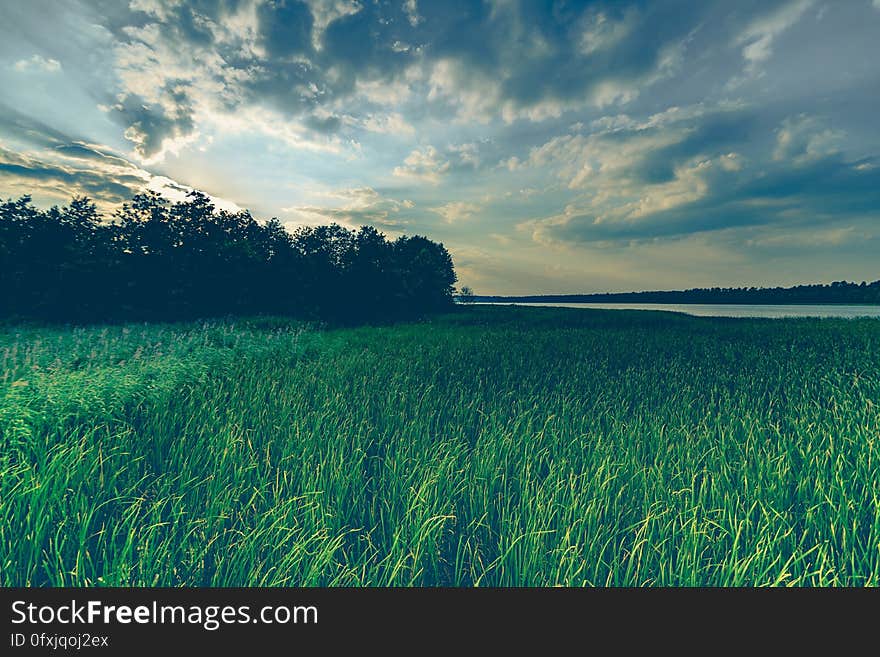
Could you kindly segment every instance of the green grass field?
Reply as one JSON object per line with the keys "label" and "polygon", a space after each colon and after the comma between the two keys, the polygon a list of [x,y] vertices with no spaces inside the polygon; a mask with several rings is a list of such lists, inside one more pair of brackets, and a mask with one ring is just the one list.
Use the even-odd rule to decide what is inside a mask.
{"label": "green grass field", "polygon": [[137,325],[69,329],[8,327],[0,329],[0,582],[3,586],[118,585],[295,586],[880,585],[880,320],[734,320],[659,313],[538,308],[472,307],[428,322],[390,327],[323,330],[274,319],[199,324]]}

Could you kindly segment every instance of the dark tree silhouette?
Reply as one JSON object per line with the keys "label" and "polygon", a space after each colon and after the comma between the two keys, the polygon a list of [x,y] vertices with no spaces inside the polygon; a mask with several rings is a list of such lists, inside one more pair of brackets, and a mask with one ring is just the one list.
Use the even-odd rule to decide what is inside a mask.
{"label": "dark tree silhouette", "polygon": [[247,212],[217,211],[208,196],[192,191],[185,202],[172,203],[152,191],[136,195],[116,212],[111,222],[103,222],[94,205],[87,198],[75,198],[66,208],[36,209],[28,196],[0,204],[0,317],[28,317],[70,320],[94,320],[123,318],[172,319],[222,315],[267,313],[350,322],[411,318],[451,308],[456,278],[452,260],[444,246],[421,236],[406,236],[391,242],[372,226],[353,231],[337,224],[297,228],[291,235],[276,218],[260,224]]}
{"label": "dark tree silhouette", "polygon": [[460,291],[458,297],[459,302],[464,303],[473,303],[475,294],[472,288],[468,286],[463,286]]}
{"label": "dark tree silhouette", "polygon": [[442,245],[437,244],[422,236],[402,237],[397,239],[392,245],[392,256],[391,260],[394,272],[396,307],[397,312],[414,311],[418,313],[429,312],[432,308],[448,306],[452,302],[456,277],[450,255]]}

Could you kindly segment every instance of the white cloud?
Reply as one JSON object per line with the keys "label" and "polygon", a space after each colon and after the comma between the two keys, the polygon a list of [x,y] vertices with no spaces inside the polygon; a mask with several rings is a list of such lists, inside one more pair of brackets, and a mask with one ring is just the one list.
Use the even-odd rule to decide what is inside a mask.
{"label": "white cloud", "polygon": [[499,167],[507,168],[511,172],[526,168],[527,163],[522,161],[516,156],[512,156],[508,158],[500,161],[498,164]]}
{"label": "white cloud", "polygon": [[544,227],[565,225],[575,217],[592,217],[592,224],[631,222],[645,220],[656,214],[694,202],[706,196],[709,190],[708,174],[718,161],[711,159],[694,158],[675,168],[673,179],[662,183],[647,184],[627,178],[610,178],[600,174],[594,179],[584,174],[578,182],[580,187],[588,190],[588,194],[580,200],[568,204],[562,214],[538,222]]}
{"label": "white cloud", "polygon": [[377,224],[394,229],[400,229],[408,223],[407,218],[400,216],[402,211],[411,209],[416,205],[409,199],[400,200],[385,197],[370,186],[354,188],[311,190],[309,194],[312,204],[287,207],[281,210],[291,218],[289,223],[301,225],[323,225],[334,222],[353,228],[366,224]]}
{"label": "white cloud", "polygon": [[55,73],[61,71],[61,65],[58,60],[51,58],[46,58],[38,54],[34,54],[29,58],[16,61],[13,65],[14,70],[21,72],[38,72]]}
{"label": "white cloud", "polygon": [[399,112],[391,112],[387,114],[372,114],[362,121],[362,125],[366,130],[377,133],[395,135],[403,135],[410,136],[415,134],[415,128],[409,123],[404,118]]}
{"label": "white cloud", "polygon": [[[528,158],[524,161],[515,156],[501,161],[498,165],[514,171],[530,167],[551,167],[570,189],[584,189],[600,181],[604,185],[627,183],[630,170],[656,150],[678,143],[694,131],[693,120],[708,114],[725,112],[743,107],[742,103],[726,102],[711,106],[700,103],[680,107],[673,106],[642,119],[623,114],[604,116],[592,121],[589,126],[590,132],[584,133],[585,126],[579,123],[572,126],[573,132],[555,137],[541,145],[531,149]],[[742,157],[735,153],[719,155],[718,166],[727,171],[739,170],[743,163]]]}
{"label": "white cloud", "polygon": [[356,142],[342,140],[338,135],[317,135],[308,129],[300,122],[284,118],[276,111],[256,106],[241,107],[234,113],[219,112],[211,108],[203,107],[198,116],[199,123],[210,127],[213,132],[226,136],[233,135],[247,135],[256,133],[264,135],[288,147],[300,150],[338,155],[348,154],[349,158],[355,157],[360,147]]}
{"label": "white cloud", "polygon": [[420,73],[417,68],[411,67],[405,74],[404,79],[391,81],[379,80],[356,80],[356,95],[361,97],[368,102],[384,107],[398,107],[412,96],[412,82],[416,81]]}
{"label": "white cloud", "polygon": [[327,26],[332,22],[344,16],[356,14],[362,10],[362,5],[356,0],[306,0],[313,17],[313,45],[317,50],[321,50],[321,41]]}
{"label": "white cloud", "polygon": [[361,210],[374,206],[382,200],[382,196],[371,187],[366,186],[357,188],[348,188],[319,192],[319,195],[327,198],[337,200],[342,208],[350,210]]}
{"label": "white cloud", "polygon": [[444,160],[433,146],[429,146],[422,149],[414,149],[405,159],[403,165],[394,168],[393,175],[400,177],[416,178],[436,184],[442,175],[448,172],[451,164],[448,160]]}
{"label": "white cloud", "polygon": [[515,162],[517,167],[546,167],[577,195],[560,214],[522,224],[538,242],[545,242],[549,234],[573,221],[600,224],[616,224],[648,221],[655,215],[696,202],[708,196],[712,187],[727,177],[737,175],[745,166],[745,159],[736,152],[696,154],[673,167],[669,179],[655,182],[645,179],[642,169],[646,163],[653,167],[652,160],[657,151],[681,142],[693,134],[694,129],[686,120],[709,111],[701,105],[680,108],[674,107],[641,120],[625,115],[604,116],[590,124],[596,131],[589,134],[569,134],[556,137],[531,150],[526,163]]}
{"label": "white cloud", "polygon": [[[163,145],[159,153],[151,153],[146,162],[157,162],[166,153],[173,153],[220,135],[258,133],[291,148],[353,156],[359,152],[359,144],[334,134],[317,134],[306,127],[302,120],[290,119],[267,105],[254,104],[247,87],[253,79],[265,73],[260,62],[246,68],[229,66],[218,48],[178,47],[175,41],[166,37],[164,25],[151,23],[144,26],[123,28],[129,38],[117,43],[114,49],[116,71],[123,93],[119,96],[136,95],[152,108],[167,116],[180,116],[181,106],[168,87],[185,89],[192,128]],[[266,54],[260,44],[255,3],[240,3],[235,14],[225,15],[222,25],[200,18],[217,42],[246,59],[265,60]],[[316,30],[320,30],[333,20],[360,10],[360,4],[343,0],[314,0],[310,5],[316,19]],[[409,131],[399,115],[383,120],[374,116],[365,129]],[[170,15],[164,3],[151,0],[140,0],[143,10],[160,19],[168,19]],[[313,82],[298,86],[294,91],[311,102],[319,99],[323,91]],[[137,145],[147,139],[141,128],[129,126],[128,137]]]}
{"label": "white cloud", "polygon": [[744,158],[739,154],[735,152],[732,152],[719,156],[717,163],[724,171],[734,172],[741,171],[744,165]]}
{"label": "white cloud", "polygon": [[[606,134],[620,132],[635,132],[661,128],[691,121],[712,113],[721,113],[740,110],[746,107],[746,103],[740,100],[734,101],[725,100],[711,105],[702,102],[683,106],[671,106],[664,110],[651,115],[643,119],[637,119],[625,114],[609,115],[601,117],[592,121],[589,127],[592,134],[602,133]],[[583,132],[584,124],[575,124],[572,128],[572,132]]]}
{"label": "white cloud", "polygon": [[[182,202],[187,200],[187,194],[195,189],[187,185],[182,184],[167,177],[163,176],[153,176],[145,186],[145,189],[156,191],[166,198],[173,202]],[[237,212],[243,209],[239,205],[230,200],[215,196],[207,195],[218,210],[225,210],[231,212]]]}
{"label": "white cloud", "polygon": [[145,165],[150,165],[163,162],[168,154],[178,156],[182,150],[198,141],[201,134],[197,131],[187,134],[164,138],[161,143],[160,148],[154,153],[150,155],[144,155],[144,148],[148,141],[148,135],[135,124],[125,129],[123,133],[124,138],[135,145],[135,150],[131,155]]}
{"label": "white cloud", "polygon": [[501,83],[497,78],[493,79],[468,70],[451,59],[443,59],[434,63],[428,77],[427,101],[448,101],[454,108],[455,113],[454,120],[460,123],[475,122],[484,124],[490,122],[501,104]]}
{"label": "white cloud", "polygon": [[636,21],[636,14],[635,10],[629,10],[621,20],[613,20],[602,12],[591,13],[586,16],[583,22],[582,31],[579,41],[579,48],[582,54],[587,55],[610,49],[625,39],[632,30]]}
{"label": "white cloud", "polygon": [[473,142],[467,143],[452,145],[448,148],[449,152],[457,154],[462,165],[471,166],[476,169],[480,164],[479,149],[479,145]]}
{"label": "white cloud", "polygon": [[444,205],[432,208],[430,210],[442,216],[447,223],[454,223],[461,220],[467,219],[482,209],[482,206],[474,203],[464,202],[451,202]]}
{"label": "white cloud", "polygon": [[405,0],[404,5],[404,10],[407,16],[409,22],[412,27],[416,27],[425,20],[418,14],[417,0]]}
{"label": "white cloud", "polygon": [[841,143],[845,136],[843,131],[827,127],[816,117],[801,114],[796,116],[785,118],[777,132],[776,147],[773,154],[773,158],[778,161],[789,161],[799,164],[831,155],[839,151]]}
{"label": "white cloud", "polygon": [[[580,109],[586,105],[591,105],[600,109],[615,105],[626,105],[639,97],[641,90],[668,78],[681,68],[687,46],[695,31],[680,40],[666,44],[658,53],[657,64],[653,69],[635,77],[608,77],[586,88],[581,95],[566,99],[549,97],[526,106],[521,106],[509,100],[499,103],[500,87],[496,81],[489,83],[484,87],[486,94],[480,101],[486,103],[490,97],[497,107],[500,103],[501,118],[508,124],[520,119],[527,119],[533,122],[539,122],[559,117],[566,112]],[[487,116],[487,111],[482,109],[482,115]]]}
{"label": "white cloud", "polygon": [[654,214],[697,201],[708,193],[709,186],[703,175],[714,165],[711,159],[696,159],[684,165],[675,168],[673,180],[664,183],[644,186],[642,195],[635,201],[616,208],[614,214],[625,220],[634,220],[646,218]]}
{"label": "white cloud", "polygon": [[773,41],[783,32],[796,23],[811,6],[815,4],[815,0],[792,0],[772,13],[753,20],[734,41],[734,45],[742,47],[742,54],[747,62],[747,72],[754,72],[759,64],[768,59],[772,54]]}
{"label": "white cloud", "polygon": [[[593,132],[616,132],[624,130],[634,130],[639,129],[640,123],[631,117],[625,114],[619,114],[612,116],[610,115],[601,117],[592,121],[589,126]],[[574,124],[572,132],[580,132],[583,128],[583,124]]]}
{"label": "white cloud", "polygon": [[570,134],[553,138],[544,144],[531,150],[528,159],[528,166],[536,167],[549,166],[555,169],[559,178],[567,181],[569,189],[582,188],[594,174],[623,180],[629,168],[638,163],[657,149],[677,143],[689,132],[685,129],[669,130],[661,132],[634,132],[625,139],[609,139],[606,133],[597,133],[588,135]]}

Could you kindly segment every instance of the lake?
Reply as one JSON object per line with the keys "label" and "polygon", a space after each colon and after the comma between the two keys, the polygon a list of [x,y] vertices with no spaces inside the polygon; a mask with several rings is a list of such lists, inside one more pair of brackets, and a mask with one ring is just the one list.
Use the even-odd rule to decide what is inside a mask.
{"label": "lake", "polygon": [[632,303],[564,303],[542,302],[476,302],[485,305],[511,305],[545,307],[557,307],[595,309],[656,310],[678,312],[696,316],[733,317],[756,317],[771,318],[794,317],[836,317],[841,318],[874,317],[880,318],[880,306],[862,305],[802,305],[694,304]]}

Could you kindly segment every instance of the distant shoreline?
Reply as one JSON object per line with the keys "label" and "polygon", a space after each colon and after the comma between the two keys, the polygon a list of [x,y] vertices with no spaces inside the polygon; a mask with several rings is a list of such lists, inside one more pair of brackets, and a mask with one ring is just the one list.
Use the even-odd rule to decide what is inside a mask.
{"label": "distant shoreline", "polygon": [[[568,297],[543,297],[539,298],[525,297],[474,297],[471,303],[495,303],[499,304],[512,303],[572,303],[597,304],[620,303],[666,305],[670,304],[691,305],[728,305],[781,306],[839,305],[854,306],[879,306],[880,302],[859,302],[842,300],[838,301],[825,300],[821,301],[792,301],[760,302],[683,300],[669,301],[653,300],[633,300],[629,299],[624,301],[615,299],[607,300],[603,299],[573,300]],[[460,299],[456,300],[460,303],[464,303]]]}
{"label": "distant shoreline", "polygon": [[487,306],[497,306],[501,308],[546,309],[572,309],[584,311],[662,311],[685,314],[696,317],[757,318],[778,319],[782,318],[809,317],[817,318],[830,317],[851,319],[869,317],[880,319],[880,304],[860,303],[749,303],[709,303],[617,302],[590,301],[586,302],[524,301],[483,301],[475,300],[470,303],[458,304],[462,307],[469,305],[482,307]]}
{"label": "distant shoreline", "polygon": [[[486,303],[632,303],[655,304],[708,304],[747,305],[820,305],[831,304],[880,306],[880,279],[871,283],[853,283],[841,281],[825,284],[800,285],[791,287],[759,288],[696,288],[685,290],[628,292],[618,293],[564,294],[512,295],[470,295],[467,300]],[[457,300],[464,300],[459,294]]]}

